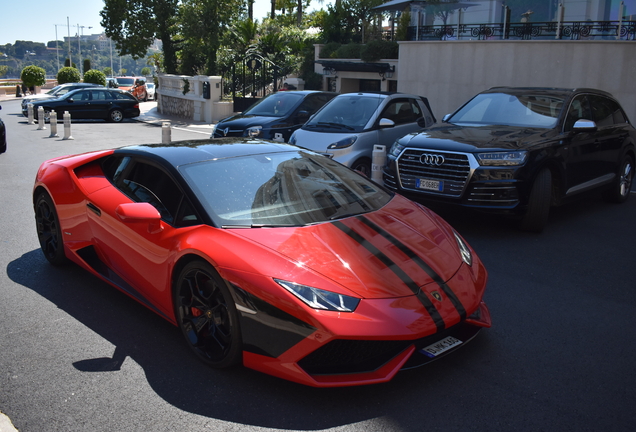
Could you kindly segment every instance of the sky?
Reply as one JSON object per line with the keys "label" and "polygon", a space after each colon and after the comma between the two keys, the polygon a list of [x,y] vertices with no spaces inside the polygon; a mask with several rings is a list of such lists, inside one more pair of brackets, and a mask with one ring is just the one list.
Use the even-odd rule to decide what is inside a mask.
{"label": "sky", "polygon": [[[103,8],[104,4],[103,0],[67,0],[56,2],[48,0],[31,0],[23,4],[19,1],[4,1],[0,13],[0,46],[9,43],[14,44],[16,40],[22,40],[45,43],[56,39],[56,27],[57,29],[57,39],[61,40],[69,34],[69,29],[67,25],[67,18],[70,25],[70,36],[78,35],[78,25],[82,35],[102,33],[101,20],[99,13]],[[271,0],[255,0],[254,7],[254,17],[259,20],[268,14],[271,6]],[[334,0],[325,0],[321,6],[317,0],[313,0],[309,10],[326,8],[328,4],[332,4]]]}

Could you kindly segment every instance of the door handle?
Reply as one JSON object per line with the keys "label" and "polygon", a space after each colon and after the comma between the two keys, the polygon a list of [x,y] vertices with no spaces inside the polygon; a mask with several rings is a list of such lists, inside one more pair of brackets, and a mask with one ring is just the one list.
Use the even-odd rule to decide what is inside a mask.
{"label": "door handle", "polygon": [[91,203],[88,203],[87,206],[88,210],[89,209],[96,214],[96,215],[101,216],[101,211],[98,207]]}

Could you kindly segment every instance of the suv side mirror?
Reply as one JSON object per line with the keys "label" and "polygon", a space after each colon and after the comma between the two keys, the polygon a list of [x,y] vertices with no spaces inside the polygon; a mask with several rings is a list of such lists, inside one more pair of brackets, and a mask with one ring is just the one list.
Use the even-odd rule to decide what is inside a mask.
{"label": "suv side mirror", "polygon": [[585,119],[579,119],[574,123],[573,127],[573,131],[576,132],[580,132],[593,131],[597,130],[597,125],[594,121]]}

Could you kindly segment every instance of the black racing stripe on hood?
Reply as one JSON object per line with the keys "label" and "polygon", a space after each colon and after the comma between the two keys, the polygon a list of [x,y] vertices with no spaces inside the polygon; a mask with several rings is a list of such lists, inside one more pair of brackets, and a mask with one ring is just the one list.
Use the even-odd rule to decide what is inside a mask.
{"label": "black racing stripe on hood", "polygon": [[417,264],[420,268],[428,274],[449,298],[459,314],[462,320],[466,319],[467,314],[464,307],[459,299],[452,290],[432,268],[418,255],[415,252],[392,235],[364,216],[359,216],[356,218],[381,235]]}
{"label": "black racing stripe on hood", "polygon": [[393,261],[370,242],[342,222],[338,221],[331,223],[361,245],[377,258],[389,269],[402,280],[417,297],[425,308],[435,324],[438,332],[445,328],[445,323],[439,312],[428,298],[420,290],[419,286]]}

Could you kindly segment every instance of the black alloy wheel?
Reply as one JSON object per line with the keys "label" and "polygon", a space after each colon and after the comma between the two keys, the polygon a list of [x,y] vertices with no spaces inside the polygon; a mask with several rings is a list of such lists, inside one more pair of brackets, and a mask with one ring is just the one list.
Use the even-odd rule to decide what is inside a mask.
{"label": "black alloy wheel", "polygon": [[65,256],[61,231],[59,220],[55,207],[51,198],[46,192],[40,192],[35,201],[35,213],[37,234],[41,249],[46,259],[53,265],[62,265],[68,263],[68,258]]}
{"label": "black alloy wheel", "polygon": [[607,201],[617,203],[623,203],[628,199],[632,187],[634,176],[634,159],[629,155],[625,155],[620,165],[620,169],[615,180],[610,189],[605,192],[603,197]]}
{"label": "black alloy wheel", "polygon": [[186,265],[180,273],[173,290],[173,298],[176,320],[189,346],[202,361],[215,368],[226,368],[240,363],[242,354],[241,335],[236,307],[233,299],[225,282],[209,263],[197,260]]}
{"label": "black alloy wheel", "polygon": [[548,169],[544,167],[538,174],[534,182],[530,193],[527,210],[521,221],[520,230],[538,233],[542,232],[547,224],[552,198],[552,172]]}

